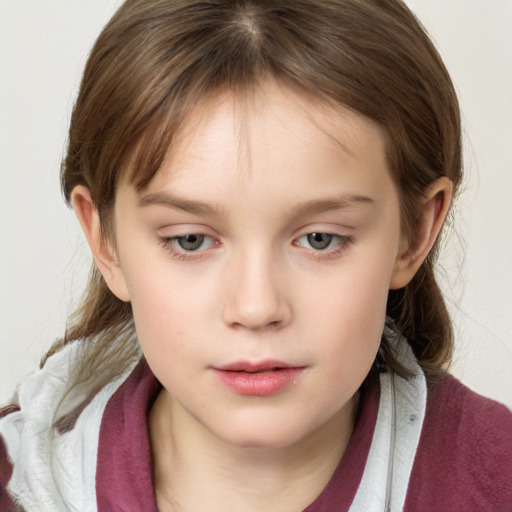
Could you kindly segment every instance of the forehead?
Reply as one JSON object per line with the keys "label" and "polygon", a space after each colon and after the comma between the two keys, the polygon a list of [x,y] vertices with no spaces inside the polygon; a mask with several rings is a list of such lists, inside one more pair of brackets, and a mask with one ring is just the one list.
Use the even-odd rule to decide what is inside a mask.
{"label": "forehead", "polygon": [[303,191],[317,177],[329,186],[328,174],[336,173],[344,177],[344,185],[351,193],[358,194],[360,189],[377,189],[389,180],[384,132],[375,122],[347,108],[328,104],[270,80],[250,92],[240,94],[224,91],[204,99],[186,117],[167,152],[163,164],[144,192],[171,188],[175,191],[188,190],[209,192],[221,185],[224,191],[238,187],[261,187],[290,188],[289,180],[293,179],[295,191]]}

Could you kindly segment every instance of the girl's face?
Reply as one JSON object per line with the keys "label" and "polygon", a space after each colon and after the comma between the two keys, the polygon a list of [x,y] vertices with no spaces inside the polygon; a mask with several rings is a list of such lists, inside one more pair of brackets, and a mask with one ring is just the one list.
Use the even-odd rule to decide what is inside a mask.
{"label": "girl's face", "polygon": [[164,164],[147,189],[139,193],[127,182],[120,183],[114,213],[118,279],[112,288],[121,299],[131,301],[139,340],[149,365],[169,395],[174,421],[232,445],[248,447],[285,447],[319,433],[329,425],[345,423],[353,407],[354,397],[374,361],[383,329],[388,291],[397,275],[397,259],[401,245],[399,199],[386,162],[384,137],[377,125],[352,111],[328,109],[275,83],[267,83],[249,101],[225,93],[198,106],[175,141]]}

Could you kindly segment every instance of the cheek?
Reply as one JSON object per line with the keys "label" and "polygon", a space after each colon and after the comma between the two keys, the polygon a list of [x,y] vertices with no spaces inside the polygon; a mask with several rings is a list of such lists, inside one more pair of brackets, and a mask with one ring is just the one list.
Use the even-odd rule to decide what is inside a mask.
{"label": "cheek", "polygon": [[132,306],[134,321],[141,348],[150,366],[164,386],[168,389],[179,389],[183,382],[189,382],[191,370],[211,359],[214,348],[219,338],[219,289],[218,273],[197,270],[192,272],[175,263],[171,264],[167,261],[158,262],[156,259],[142,271],[134,258],[129,285],[133,297]]}
{"label": "cheek", "polygon": [[204,315],[204,310],[201,306],[201,294],[178,274],[174,275],[169,272],[169,265],[161,264],[154,260],[150,265],[139,265],[136,257],[124,262],[124,266],[127,286],[130,293],[134,321],[141,346],[145,354],[154,350],[160,350],[164,355],[168,352],[174,353],[186,346],[184,339],[190,332],[198,327],[197,319]]}
{"label": "cheek", "polygon": [[322,277],[314,287],[315,302],[320,314],[324,313],[331,316],[331,322],[341,322],[347,325],[347,329],[353,333],[364,332],[366,325],[370,328],[375,322],[379,323],[384,319],[390,281],[395,260],[395,253],[394,246],[387,247],[383,244],[377,244],[355,252],[347,258],[340,267]]}
{"label": "cheek", "polygon": [[376,350],[380,341],[386,314],[386,308],[393,263],[393,257],[383,261],[371,261],[357,272],[350,275],[347,288],[351,290],[350,295],[345,298],[344,305],[351,314],[347,315],[349,319],[349,331],[358,334],[354,337],[361,339],[360,347],[363,351],[367,344],[373,344],[372,351]]}
{"label": "cheek", "polygon": [[[321,326],[316,333],[317,349],[321,349],[323,359],[329,367],[330,378],[342,388],[347,382],[357,389],[368,373],[380,344],[386,313],[386,308],[390,277],[394,260],[392,251],[388,251],[388,258],[356,257],[347,266],[325,281],[323,286],[314,286],[315,301],[309,304],[309,313],[310,323],[313,327],[312,336],[315,336],[315,327]],[[306,303],[302,312],[308,311]]]}

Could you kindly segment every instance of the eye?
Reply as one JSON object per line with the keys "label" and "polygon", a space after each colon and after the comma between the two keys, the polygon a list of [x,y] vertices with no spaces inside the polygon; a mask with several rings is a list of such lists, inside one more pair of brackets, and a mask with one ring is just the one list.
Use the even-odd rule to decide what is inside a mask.
{"label": "eye", "polygon": [[197,256],[207,250],[219,244],[218,242],[208,235],[197,233],[188,234],[172,237],[163,237],[161,241],[162,246],[174,256],[180,259],[183,257],[192,257],[195,253]]}
{"label": "eye", "polygon": [[204,235],[200,234],[186,234],[188,235],[181,236],[174,238],[175,242],[179,247],[185,251],[197,251],[202,247],[206,240],[210,239]]}
{"label": "eye", "polygon": [[310,233],[299,238],[296,243],[301,246],[311,248],[317,251],[323,251],[336,248],[337,246],[345,244],[350,241],[348,237],[334,234],[318,232]]}

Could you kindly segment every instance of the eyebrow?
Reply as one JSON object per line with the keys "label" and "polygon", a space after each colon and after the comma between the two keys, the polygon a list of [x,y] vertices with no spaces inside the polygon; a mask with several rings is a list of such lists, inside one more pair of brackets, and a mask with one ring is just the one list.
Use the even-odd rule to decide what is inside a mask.
{"label": "eyebrow", "polygon": [[296,206],[292,209],[293,216],[300,216],[320,214],[327,211],[344,209],[345,208],[360,205],[374,205],[375,201],[370,197],[358,194],[344,194],[342,195],[323,199],[311,200]]}
{"label": "eyebrow", "polygon": [[[371,198],[367,196],[356,194],[345,194],[331,198],[317,199],[310,200],[295,206],[291,209],[292,216],[300,216],[320,214],[327,211],[336,210],[358,205],[374,205],[375,201]],[[204,202],[177,197],[166,193],[156,192],[147,195],[141,198],[139,203],[142,207],[150,205],[159,205],[197,215],[220,215],[221,208]]]}
{"label": "eyebrow", "polygon": [[159,205],[197,215],[218,215],[221,209],[203,202],[181,198],[165,193],[156,192],[147,195],[141,198],[139,202],[140,206]]}

